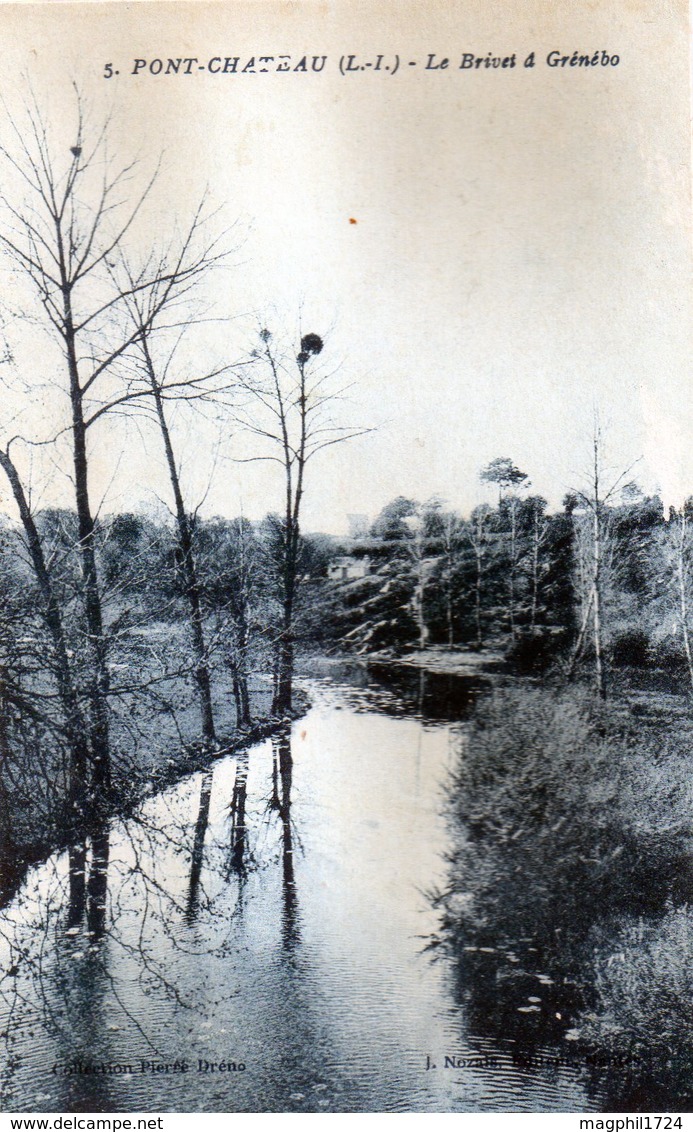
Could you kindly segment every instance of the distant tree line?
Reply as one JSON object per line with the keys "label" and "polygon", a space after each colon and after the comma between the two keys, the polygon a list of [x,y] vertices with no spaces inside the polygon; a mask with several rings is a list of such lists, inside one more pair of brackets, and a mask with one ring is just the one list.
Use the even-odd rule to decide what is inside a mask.
{"label": "distant tree line", "polygon": [[567,493],[560,510],[551,514],[545,499],[531,492],[528,477],[508,458],[498,458],[481,471],[480,480],[498,484],[497,504],[480,504],[465,518],[435,498],[422,503],[402,496],[388,503],[372,524],[368,535],[342,544],[338,551],[369,564],[363,576],[325,586],[324,601],[330,617],[320,617],[324,639],[361,652],[431,646],[501,651],[519,670],[539,672],[558,662],[569,675],[588,667],[602,696],[606,694],[606,666],[627,664],[664,666],[682,672],[693,689],[690,645],[693,553],[690,525],[693,501],[665,515],[660,497],[645,495],[632,481],[624,482],[606,499],[592,476],[589,491]]}

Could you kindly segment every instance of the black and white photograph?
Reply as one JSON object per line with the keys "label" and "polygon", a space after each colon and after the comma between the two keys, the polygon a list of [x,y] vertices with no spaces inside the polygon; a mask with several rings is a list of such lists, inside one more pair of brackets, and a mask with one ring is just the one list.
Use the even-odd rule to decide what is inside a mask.
{"label": "black and white photograph", "polygon": [[393,0],[49,0],[0,5],[0,1112],[11,1113],[670,1113],[661,1129],[680,1129],[693,1100],[693,365],[689,15],[687,3]]}

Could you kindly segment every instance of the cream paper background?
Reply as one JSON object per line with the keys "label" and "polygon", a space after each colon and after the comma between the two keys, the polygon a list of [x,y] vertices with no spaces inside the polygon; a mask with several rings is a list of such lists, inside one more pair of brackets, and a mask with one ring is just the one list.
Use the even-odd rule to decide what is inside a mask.
{"label": "cream paper background", "polygon": [[[619,468],[642,456],[636,477],[674,503],[693,490],[690,378],[691,341],[690,151],[687,5],[681,2],[507,3],[230,2],[142,3],[1,5],[3,140],[31,84],[51,131],[69,147],[74,113],[73,81],[80,87],[96,125],[110,111],[112,146],[125,159],[137,153],[143,179],[162,157],[160,178],[136,237],[142,242],[185,222],[203,191],[221,208],[220,224],[233,228],[233,267],[207,295],[217,321],[197,340],[204,365],[239,359],[259,325],[318,331],[343,381],[354,382],[343,420],[376,428],[369,436],[327,453],[308,485],[304,528],[344,532],[347,512],[374,514],[397,493],[424,499],[434,493],[464,511],[484,497],[477,470],[496,455],[509,455],[555,507],[585,467],[595,405],[606,427],[609,461]],[[226,421],[179,414],[177,426],[188,495],[207,514],[259,516],[280,504],[280,484],[264,465],[236,463],[251,450]],[[31,404],[7,390],[3,431],[49,436],[68,407],[51,385],[56,347],[20,317],[29,304],[21,279],[4,269],[6,325],[19,376],[35,390]],[[158,436],[106,419],[92,440],[95,479],[105,510],[154,506],[167,489]],[[133,58],[279,55],[328,55],[322,74],[131,75]],[[68,499],[59,457],[38,452],[27,469],[38,502]],[[618,67],[550,69],[543,60],[550,50],[619,53]],[[339,74],[339,56],[392,57],[418,62],[391,73]],[[518,57],[515,70],[460,71],[462,52]],[[448,70],[425,71],[428,52],[451,59]],[[107,61],[121,73],[108,81],[102,77]],[[530,51],[537,52],[533,70],[520,65]]]}

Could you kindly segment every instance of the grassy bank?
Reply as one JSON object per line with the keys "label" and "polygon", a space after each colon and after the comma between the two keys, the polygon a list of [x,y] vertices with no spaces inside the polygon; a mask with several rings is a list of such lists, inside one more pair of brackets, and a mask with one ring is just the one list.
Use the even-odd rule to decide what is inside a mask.
{"label": "grassy bank", "polygon": [[506,664],[505,659],[501,652],[488,649],[475,650],[458,648],[433,647],[424,649],[414,649],[402,652],[395,652],[391,650],[382,650],[366,654],[359,654],[361,659],[381,664],[409,667],[442,674],[465,676],[504,670]]}
{"label": "grassy bank", "polygon": [[440,940],[455,956],[474,1032],[527,1045],[566,1041],[566,1050],[605,1051],[618,1056],[632,1053],[662,1070],[661,1049],[684,1047],[692,1065],[693,1029],[687,1021],[693,934],[688,906],[693,900],[693,798],[689,722],[683,714],[680,727],[643,722],[624,699],[603,706],[585,688],[544,689],[519,684],[494,690],[479,701],[462,742],[450,791],[450,816],[453,838],[448,890],[438,895],[442,929]]}
{"label": "grassy bank", "polygon": [[[110,730],[112,754],[112,812],[121,815],[131,812],[142,799],[187,775],[208,766],[212,760],[248,747],[272,733],[281,722],[271,715],[272,676],[255,673],[249,681],[251,725],[238,727],[230,677],[223,668],[212,669],[212,687],[217,743],[212,751],[200,741],[200,711],[195,681],[188,672],[166,668],[166,649],[158,643],[163,637],[168,648],[173,637],[185,638],[180,625],[162,626],[126,649],[113,650]],[[68,762],[65,750],[48,735],[36,732],[23,736],[25,756],[16,775],[10,804],[11,836],[7,849],[0,855],[0,900],[9,898],[28,867],[67,843],[65,810],[68,793]],[[295,715],[305,711],[305,696],[295,692]]]}

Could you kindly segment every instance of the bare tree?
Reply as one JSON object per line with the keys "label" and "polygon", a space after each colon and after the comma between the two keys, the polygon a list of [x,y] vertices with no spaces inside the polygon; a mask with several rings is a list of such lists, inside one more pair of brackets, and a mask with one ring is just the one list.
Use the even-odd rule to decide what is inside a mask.
{"label": "bare tree", "polygon": [[504,506],[507,513],[510,528],[508,554],[509,561],[508,580],[508,611],[511,636],[515,641],[516,633],[516,596],[518,567],[521,555],[518,543],[518,515],[520,503],[517,491],[528,488],[530,484],[527,474],[523,472],[507,457],[499,457],[490,462],[480,473],[480,481],[497,484],[499,492],[499,515]]}
{"label": "bare tree", "polygon": [[683,642],[690,682],[693,690],[693,657],[691,647],[689,621],[689,607],[691,587],[691,539],[689,523],[689,517],[685,505],[681,511],[678,522],[676,553],[676,571],[678,587],[679,603]]}
{"label": "bare tree", "polygon": [[476,635],[476,649],[482,649],[484,642],[484,637],[482,619],[482,599],[489,546],[489,523],[491,512],[490,506],[484,504],[475,508],[466,526],[466,534],[474,555],[475,567],[474,600]]}
{"label": "bare tree", "polygon": [[[63,372],[56,372],[55,383],[69,398],[73,490],[78,523],[78,547],[81,565],[81,596],[85,617],[87,648],[90,660],[86,683],[92,788],[98,802],[107,805],[111,790],[111,776],[108,707],[110,684],[104,614],[96,551],[96,522],[90,487],[91,432],[107,411],[131,398],[132,392],[119,386],[117,368],[142,331],[131,319],[131,302],[135,296],[156,295],[162,305],[169,301],[168,275],[178,267],[155,259],[131,285],[119,286],[112,268],[140,216],[157,173],[142,182],[136,162],[116,164],[108,148],[108,123],[92,129],[82,100],[77,93],[73,143],[65,148],[51,137],[46,119],[34,102],[27,106],[22,120],[9,118],[13,144],[0,146],[0,159],[4,160],[3,204],[6,223],[0,231],[0,241],[16,266],[29,278],[38,296],[44,320],[59,345]],[[150,315],[157,311],[157,300],[153,297]]]}
{"label": "bare tree", "polygon": [[693,602],[693,534],[691,530],[691,516],[693,512],[693,503],[690,499],[685,501],[679,510],[671,509],[670,518],[662,533],[662,545],[664,572],[668,602],[674,605],[677,613],[676,620],[680,625],[683,647],[691,690],[693,691],[693,646],[691,640],[691,606]]}
{"label": "bare tree", "polygon": [[283,715],[291,710],[294,660],[294,633],[300,569],[300,518],[306,483],[306,469],[317,454],[332,446],[361,435],[370,430],[336,424],[329,412],[343,392],[332,387],[329,373],[320,372],[314,362],[323,350],[323,339],[315,333],[301,334],[298,352],[292,355],[275,346],[271,332],[265,328],[260,331],[260,344],[240,381],[247,395],[246,406],[236,411],[236,419],[266,447],[267,451],[248,459],[273,461],[281,466],[284,482],[284,504],[276,551],[278,555],[278,595],[281,612],[276,642],[274,712]]}
{"label": "bare tree", "polygon": [[442,562],[441,579],[443,586],[446,617],[447,641],[448,646],[452,648],[455,642],[454,613],[454,599],[455,595],[454,572],[461,539],[464,531],[464,525],[458,514],[452,511],[447,511],[441,517],[441,556]]}
{"label": "bare tree", "polygon": [[226,570],[227,587],[225,605],[221,615],[218,633],[221,640],[224,658],[231,673],[238,727],[249,727],[252,721],[249,681],[250,652],[253,628],[257,626],[254,609],[261,577],[257,540],[253,536],[249,523],[240,517],[227,526],[229,543]]}
{"label": "bare tree", "polygon": [[69,658],[69,653],[62,613],[49,572],[40,536],[19,473],[7,446],[6,450],[0,449],[0,464],[8,479],[20,516],[27,548],[43,604],[44,619],[51,638],[54,654],[57,683],[63,711],[65,732],[70,753],[70,784],[68,805],[70,833],[79,835],[85,815],[85,805],[88,786],[89,752],[85,722]]}
{"label": "bare tree", "polygon": [[[4,247],[32,281],[40,297],[46,317],[58,337],[64,361],[64,380],[70,399],[75,504],[78,517],[84,605],[92,663],[89,691],[92,771],[95,787],[106,797],[110,790],[109,724],[107,706],[109,678],[94,540],[95,525],[89,490],[87,434],[89,413],[87,406],[88,395],[125,346],[106,345],[95,359],[96,332],[121,296],[104,297],[97,276],[133,222],[142,198],[124,217],[120,225],[112,226],[112,213],[128,179],[132,166],[111,173],[103,155],[104,133],[98,134],[95,141],[87,140],[82,106],[79,101],[75,137],[67,159],[53,152],[45,124],[35,106],[27,109],[24,127],[13,121],[17,155],[4,147],[0,150],[7,166],[19,175],[25,193],[17,204],[4,195],[3,204],[12,221],[0,234]],[[101,186],[96,193],[87,184],[90,168],[98,163],[102,168]]]}
{"label": "bare tree", "polygon": [[545,514],[546,510],[546,500],[536,495],[527,502],[531,505],[531,522],[529,564],[530,586],[530,629],[533,633],[536,627],[538,607],[541,571],[541,553],[548,537],[549,527]]}
{"label": "bare tree", "polygon": [[[182,239],[157,257],[152,256],[136,274],[123,254],[113,275],[119,279],[118,290],[123,294],[134,329],[133,347],[124,356],[126,373],[123,390],[100,408],[100,414],[129,405],[144,411],[152,408],[161,438],[173,497],[181,573],[188,606],[204,741],[211,746],[216,742],[209,664],[193,535],[193,518],[185,504],[180,471],[167,412],[167,404],[184,401],[190,403],[213,400],[226,390],[226,366],[210,372],[173,373],[176,352],[183,332],[195,321],[189,308],[180,313],[181,304],[188,303],[193,290],[225,257],[220,236],[206,237],[209,216],[205,215],[202,201]],[[168,344],[170,333],[178,330],[173,345]]]}
{"label": "bare tree", "polygon": [[603,463],[603,437],[598,416],[595,412],[591,446],[592,454],[590,472],[586,475],[587,489],[575,492],[575,499],[581,504],[588,523],[581,528],[586,538],[585,554],[576,556],[582,563],[584,578],[583,617],[570,666],[572,672],[583,645],[590,622],[592,628],[591,639],[594,662],[594,676],[595,688],[601,700],[607,698],[604,607],[605,583],[606,574],[613,567],[614,543],[609,533],[609,506],[623,486],[634,464],[630,465],[611,481]]}

